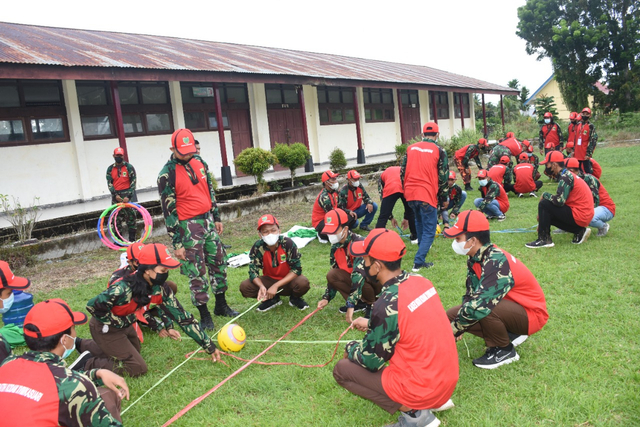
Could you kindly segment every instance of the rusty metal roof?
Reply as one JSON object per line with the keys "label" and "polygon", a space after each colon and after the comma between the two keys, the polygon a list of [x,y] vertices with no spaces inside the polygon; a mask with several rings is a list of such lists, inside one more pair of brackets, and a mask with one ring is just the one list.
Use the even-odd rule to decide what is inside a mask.
{"label": "rusty metal roof", "polygon": [[306,77],[315,79],[364,81],[470,89],[476,92],[514,94],[518,92],[506,87],[425,66],[405,64],[327,54],[217,42],[158,36],[37,26],[0,22],[0,63],[72,67],[116,68],[150,70],[194,71]]}

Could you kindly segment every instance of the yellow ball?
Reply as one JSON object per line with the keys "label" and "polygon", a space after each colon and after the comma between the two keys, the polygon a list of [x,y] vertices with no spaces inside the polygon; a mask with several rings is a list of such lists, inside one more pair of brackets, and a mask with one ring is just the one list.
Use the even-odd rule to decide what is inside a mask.
{"label": "yellow ball", "polygon": [[440,224],[437,225],[436,234],[441,234],[442,232],[442,230]]}
{"label": "yellow ball", "polygon": [[224,351],[230,351],[237,352],[241,350],[244,346],[246,342],[246,334],[242,327],[236,324],[229,324],[224,326],[221,330],[218,335],[218,341],[220,348]]}

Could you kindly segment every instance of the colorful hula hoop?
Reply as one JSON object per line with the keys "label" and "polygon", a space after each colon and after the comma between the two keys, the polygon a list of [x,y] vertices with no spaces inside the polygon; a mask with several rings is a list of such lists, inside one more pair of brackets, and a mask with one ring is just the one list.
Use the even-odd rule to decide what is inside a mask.
{"label": "colorful hula hoop", "polygon": [[[123,251],[132,244],[138,242],[142,243],[151,235],[153,226],[153,221],[149,213],[145,208],[138,204],[129,202],[130,203],[121,203],[115,204],[104,210],[98,219],[97,228],[98,235],[102,243],[109,248],[113,250]],[[142,217],[145,225],[144,232],[140,239],[133,242],[129,241],[123,237],[117,227],[117,219],[119,211],[126,208],[135,209]],[[108,233],[105,233],[105,224],[107,227]]]}

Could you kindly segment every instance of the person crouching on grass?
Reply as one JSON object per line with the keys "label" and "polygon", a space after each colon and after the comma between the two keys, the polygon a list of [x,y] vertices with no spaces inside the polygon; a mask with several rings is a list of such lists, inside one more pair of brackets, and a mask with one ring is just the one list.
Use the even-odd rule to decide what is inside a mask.
{"label": "person crouching on grass", "polygon": [[484,355],[473,360],[474,366],[485,369],[491,369],[520,360],[515,347],[544,326],[548,319],[545,297],[541,287],[529,269],[518,259],[491,243],[489,222],[483,214],[477,211],[464,211],[459,216],[456,224],[443,232],[445,237],[453,239],[452,248],[456,254],[469,257],[467,264],[466,292],[462,299],[462,303],[447,310],[453,333],[457,340],[461,339],[463,333],[468,332],[484,339],[487,349]]}
{"label": "person crouching on grass", "polygon": [[[139,265],[135,273],[112,285],[87,303],[87,309],[92,315],[89,326],[92,337],[103,354],[92,353],[94,357],[86,362],[85,369],[104,368],[119,373],[126,372],[133,377],[145,374],[148,368],[140,353],[140,341],[133,326],[138,319],[136,315],[137,310],[151,303],[161,306],[164,312],[175,322],[211,356],[213,362],[220,361],[220,354],[215,345],[202,329],[198,321],[189,313],[185,311],[166,282],[170,269],[179,268],[180,262],[171,257],[166,246],[159,244],[144,245],[138,256]],[[180,333],[170,324],[164,326],[172,339],[181,340]],[[116,365],[117,360],[122,363],[122,368]]]}
{"label": "person crouching on grass", "polygon": [[374,306],[369,320],[361,317],[354,320],[352,324],[355,328],[366,333],[362,341],[351,341],[346,345],[344,358],[336,364],[333,373],[338,384],[351,392],[371,401],[391,414],[402,411],[396,426],[421,426],[436,427],[441,423],[432,412],[452,407],[451,398],[459,377],[458,356],[450,325],[437,292],[432,283],[422,276],[411,275],[401,269],[402,258],[406,253],[406,247],[401,237],[393,231],[382,229],[375,229],[362,241],[351,243],[350,255],[365,258],[364,271],[369,280],[382,284],[382,291]]}

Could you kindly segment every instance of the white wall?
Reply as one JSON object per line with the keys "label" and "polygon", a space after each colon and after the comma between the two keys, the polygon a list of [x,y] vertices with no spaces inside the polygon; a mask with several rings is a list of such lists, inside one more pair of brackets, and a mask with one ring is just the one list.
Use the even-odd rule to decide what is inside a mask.
{"label": "white wall", "polygon": [[318,131],[318,144],[319,158],[314,157],[314,163],[321,163],[329,161],[329,155],[333,149],[337,147],[343,150],[347,159],[357,157],[357,137],[355,124],[339,124],[335,125],[327,125],[319,126]]}
{"label": "white wall", "polygon": [[395,152],[395,145],[400,144],[399,127],[399,117],[397,116],[396,122],[365,123],[362,128],[363,140],[367,142],[364,146],[366,156],[391,153]]}

